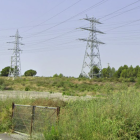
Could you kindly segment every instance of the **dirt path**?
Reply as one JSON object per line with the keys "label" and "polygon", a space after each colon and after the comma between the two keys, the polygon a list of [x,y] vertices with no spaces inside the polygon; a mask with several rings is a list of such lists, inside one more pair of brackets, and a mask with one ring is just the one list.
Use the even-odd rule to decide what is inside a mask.
{"label": "dirt path", "polygon": [[28,137],[27,136],[23,136],[15,133],[10,134],[6,133],[0,133],[0,140],[28,140]]}
{"label": "dirt path", "polygon": [[73,100],[71,101],[78,100],[88,100],[94,98],[96,98],[88,95],[86,96],[77,97],[79,96],[68,96],[64,95],[63,97],[62,93],[54,93],[44,92],[28,91],[0,91],[0,99],[5,100],[3,99],[10,98],[21,98],[19,99],[24,98],[28,98],[32,99],[39,98],[47,98],[51,99],[50,98],[63,100],[64,101],[69,101]]}

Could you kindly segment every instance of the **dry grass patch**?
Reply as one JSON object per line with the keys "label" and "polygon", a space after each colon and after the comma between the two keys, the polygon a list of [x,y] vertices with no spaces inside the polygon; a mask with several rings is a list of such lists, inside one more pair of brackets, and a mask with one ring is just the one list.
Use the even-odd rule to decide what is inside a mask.
{"label": "dry grass patch", "polygon": [[32,105],[40,106],[44,106],[55,107],[59,107],[57,106],[62,107],[66,106],[67,103],[61,100],[55,99],[44,99],[40,98],[35,100],[32,102]]}

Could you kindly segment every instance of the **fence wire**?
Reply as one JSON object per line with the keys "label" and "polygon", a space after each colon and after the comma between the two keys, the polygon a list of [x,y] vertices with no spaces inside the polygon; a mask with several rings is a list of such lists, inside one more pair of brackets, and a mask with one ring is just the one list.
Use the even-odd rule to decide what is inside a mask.
{"label": "fence wire", "polygon": [[29,134],[29,135],[33,134],[42,133],[45,131],[50,130],[52,126],[56,125],[56,121],[58,120],[58,116],[60,109],[59,107],[48,107],[38,106],[22,105],[14,104],[13,102],[12,107],[12,113],[13,131],[15,132]]}
{"label": "fence wire", "polygon": [[45,130],[49,130],[51,126],[56,124],[57,116],[57,109],[51,109],[45,108],[37,107],[35,108],[34,119],[33,124],[33,128],[32,132],[34,133],[39,132],[43,132]]}

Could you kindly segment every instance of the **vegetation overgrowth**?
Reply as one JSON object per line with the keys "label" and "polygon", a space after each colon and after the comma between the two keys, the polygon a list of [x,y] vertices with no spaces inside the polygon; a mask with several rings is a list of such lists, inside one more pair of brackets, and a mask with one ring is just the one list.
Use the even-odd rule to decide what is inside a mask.
{"label": "vegetation overgrowth", "polygon": [[11,106],[12,102],[19,104],[24,104],[50,106],[60,106],[61,110],[59,118],[59,122],[54,126],[51,127],[51,129],[47,130],[44,129],[44,135],[45,139],[58,140],[63,140],[67,139],[70,140],[77,139],[81,140],[90,139],[101,140],[113,139],[124,140],[131,139],[135,140],[140,139],[140,120],[139,116],[140,112],[140,79],[138,78],[130,79],[132,78],[99,78],[91,79],[81,78],[65,77],[56,75],[53,77],[26,77],[18,78],[14,80],[3,77],[0,78],[0,90],[19,90],[30,91],[28,90],[37,91],[49,91],[52,95],[54,91],[55,92],[61,92],[65,95],[75,95],[82,96],[88,94],[92,96],[96,96],[97,98],[91,100],[85,101],[75,101],[67,103],[59,100],[45,99],[28,99],[30,98],[22,99],[17,98],[13,99],[0,100],[0,132],[11,131],[11,124],[12,126],[11,117]]}
{"label": "vegetation overgrowth", "polygon": [[15,80],[11,79],[13,78],[8,79],[7,77],[1,77],[0,80],[0,90],[9,90],[28,91],[32,91],[49,92],[53,94],[54,92],[58,92],[63,93],[63,95],[80,96],[91,95],[91,96],[107,93],[109,89],[110,90],[116,91],[129,89],[135,87],[138,91],[139,89],[139,85],[140,81],[139,78],[132,78],[134,77],[128,78],[113,78],[115,77],[109,78],[93,78],[95,79],[79,78],[70,77],[56,76],[56,75],[53,77],[29,77],[15,78]]}
{"label": "vegetation overgrowth", "polygon": [[99,140],[116,139],[120,140],[120,139],[124,140],[131,139],[135,140],[140,139],[140,120],[139,116],[140,112],[140,93],[135,90],[137,89],[133,88],[128,90],[120,90],[119,92],[109,91],[105,94],[105,98],[96,98],[91,100],[85,101],[75,101],[67,103],[59,100],[41,99],[18,99],[20,98],[14,99],[7,99],[4,101],[0,100],[0,132],[11,131],[11,105],[13,101],[18,104],[29,104],[33,105],[54,106],[61,106],[61,112],[59,118],[59,122],[54,126],[53,126],[48,130],[44,129],[44,136],[46,140],[50,139],[53,140],[64,140],[66,139],[71,140],[75,139],[79,140],[92,139]]}

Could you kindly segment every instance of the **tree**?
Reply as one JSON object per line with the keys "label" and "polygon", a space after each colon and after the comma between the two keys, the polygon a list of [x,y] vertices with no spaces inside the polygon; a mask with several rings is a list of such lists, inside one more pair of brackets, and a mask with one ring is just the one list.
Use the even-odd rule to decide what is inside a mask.
{"label": "tree", "polygon": [[116,71],[114,67],[112,67],[111,72],[111,76],[114,77]]}
{"label": "tree", "polygon": [[103,68],[102,71],[103,78],[104,77],[108,78],[109,76],[107,69],[108,68]]}
{"label": "tree", "polygon": [[54,74],[53,77],[58,77],[58,74]]}
{"label": "tree", "polygon": [[121,77],[126,78],[127,78],[127,69],[124,69],[121,73]]}
{"label": "tree", "polygon": [[27,70],[24,74],[26,76],[34,76],[38,73],[34,70],[30,69],[31,70]]}
{"label": "tree", "polygon": [[92,79],[94,77],[99,77],[99,74],[100,70],[97,66],[93,66],[93,67],[89,73],[89,75]]}
{"label": "tree", "polygon": [[121,76],[122,71],[125,69],[127,69],[125,70],[129,69],[127,65],[126,65],[119,67],[120,68],[116,71],[115,76],[115,77],[120,78]]}
{"label": "tree", "polygon": [[61,78],[64,77],[63,74],[60,73],[58,76]]}
{"label": "tree", "polygon": [[132,65],[128,68],[127,72],[127,76],[128,78],[133,77],[134,77],[134,67],[133,69]]}
{"label": "tree", "polygon": [[134,76],[137,77],[140,67],[137,65],[134,69]]}
{"label": "tree", "polygon": [[3,68],[1,72],[1,76],[8,76],[9,72],[10,66],[6,66],[8,67]]}
{"label": "tree", "polygon": [[140,67],[137,74],[137,76],[140,80]]}

